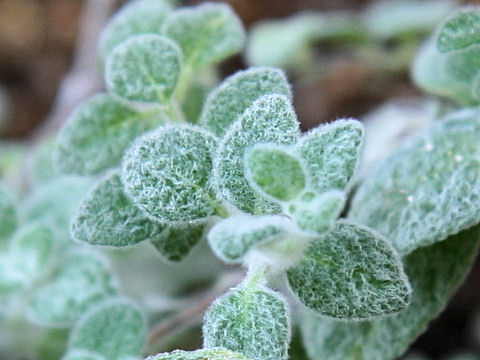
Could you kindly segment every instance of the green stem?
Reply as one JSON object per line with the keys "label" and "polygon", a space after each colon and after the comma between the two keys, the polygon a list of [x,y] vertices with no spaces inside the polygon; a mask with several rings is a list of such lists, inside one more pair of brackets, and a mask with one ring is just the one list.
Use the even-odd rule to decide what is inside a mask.
{"label": "green stem", "polygon": [[179,102],[177,103],[181,103],[183,102],[185,97],[193,75],[194,73],[193,69],[190,63],[186,63],[182,71],[176,88],[174,92],[173,97]]}

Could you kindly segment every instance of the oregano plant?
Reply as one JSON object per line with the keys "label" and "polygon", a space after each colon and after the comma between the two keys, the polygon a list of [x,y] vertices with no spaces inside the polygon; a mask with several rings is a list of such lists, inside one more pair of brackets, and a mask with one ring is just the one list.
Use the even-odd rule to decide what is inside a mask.
{"label": "oregano plant", "polygon": [[[65,343],[61,360],[289,360],[292,335],[298,328],[309,359],[394,359],[400,356],[443,308],[470,268],[478,248],[480,215],[480,119],[476,51],[480,43],[480,9],[467,8],[450,17],[421,49],[412,67],[413,78],[422,89],[456,102],[425,129],[409,137],[359,177],[365,136],[383,136],[367,133],[361,121],[344,117],[302,133],[292,100],[292,90],[283,69],[261,66],[238,71],[213,86],[203,78],[220,62],[241,51],[247,38],[241,20],[227,4],[212,2],[179,9],[163,0],[137,0],[128,3],[109,21],[100,38],[99,55],[106,90],[87,99],[72,112],[55,139],[44,140],[31,160],[31,191],[18,195],[5,184],[0,186],[0,301],[5,301],[5,317],[14,327],[26,324],[64,331]],[[172,334],[167,331],[200,309],[202,340],[182,349],[170,345],[156,346]],[[203,284],[213,290],[200,305],[179,298],[196,286],[194,277],[217,258],[228,266],[217,264]],[[182,268],[189,277],[173,296],[154,288],[150,294],[141,292],[154,285],[160,272],[156,266],[164,260],[162,273],[175,283]],[[192,108],[190,94],[200,85],[212,87]],[[203,255],[206,260],[199,266],[187,267]],[[217,271],[235,276],[215,276]],[[22,304],[21,311],[8,312]]]}

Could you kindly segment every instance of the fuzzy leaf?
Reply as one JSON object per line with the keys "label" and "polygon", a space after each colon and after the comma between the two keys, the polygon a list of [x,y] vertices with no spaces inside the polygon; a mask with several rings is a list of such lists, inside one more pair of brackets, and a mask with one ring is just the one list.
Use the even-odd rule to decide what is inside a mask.
{"label": "fuzzy leaf", "polygon": [[18,223],[17,212],[14,199],[11,194],[12,194],[12,190],[8,189],[3,183],[0,183],[0,249],[4,248],[9,238],[15,230]]}
{"label": "fuzzy leaf", "polygon": [[405,265],[406,271],[412,283],[413,291],[412,301],[406,311],[397,314],[372,321],[356,322],[342,322],[328,319],[309,312],[302,316],[301,324],[305,347],[312,359],[347,360],[394,360],[404,353],[417,336],[425,330],[429,321],[444,309],[448,300],[464,278],[471,266],[476,254],[479,236],[479,227],[460,232],[443,242],[416,250],[405,258]]}
{"label": "fuzzy leaf", "polygon": [[421,246],[426,246],[445,239],[449,236],[480,222],[480,164],[477,160],[480,154],[478,139],[480,135],[480,111],[471,109],[453,113],[441,121],[436,122],[430,129],[412,139],[387,158],[382,165],[361,184],[352,203],[350,217],[356,221],[367,225],[388,236],[392,243],[402,254],[406,254]]}
{"label": "fuzzy leaf", "polygon": [[241,263],[246,253],[253,247],[259,244],[274,241],[286,236],[289,232],[289,227],[285,218],[278,216],[265,216],[257,218],[245,215],[238,215],[223,220],[217,223],[210,231],[207,238],[212,249],[216,255],[226,263]]}
{"label": "fuzzy leaf", "polygon": [[181,126],[177,127],[164,127],[142,137],[127,151],[123,166],[123,176],[126,192],[143,211],[151,218],[164,222],[173,222],[195,220],[205,218],[213,214],[214,210],[214,202],[209,191],[209,182],[212,166],[212,155],[216,140],[211,134],[199,128],[191,126]]}
{"label": "fuzzy leaf", "polygon": [[299,127],[295,113],[287,97],[280,95],[266,95],[254,102],[232,126],[220,143],[215,156],[213,174],[217,192],[223,198],[227,199],[242,210],[251,213],[260,213],[276,211],[276,206],[257,195],[249,185],[244,173],[244,158],[247,148],[258,143],[264,143],[269,142],[288,145],[296,143],[299,135]]}
{"label": "fuzzy leaf", "polygon": [[[333,190],[317,195],[308,191],[303,194],[300,199],[289,205],[289,211],[294,217],[296,222],[301,229],[310,232],[320,233],[329,229],[340,215],[344,207],[346,199],[344,191]],[[313,200],[309,198],[313,196]]]}
{"label": "fuzzy leaf", "polygon": [[9,256],[11,258],[12,266],[17,275],[21,278],[23,283],[30,284],[44,276],[50,269],[52,261],[52,256],[54,241],[54,235],[50,227],[42,223],[33,223],[21,227],[13,237],[10,245]]}
{"label": "fuzzy leaf", "polygon": [[117,99],[107,94],[102,94],[94,97],[79,106],[73,113],[68,121],[59,133],[56,160],[61,171],[68,173],[82,175],[96,174],[119,164],[125,150],[136,137],[160,125],[163,121],[163,115],[158,109],[151,109],[138,111]]}
{"label": "fuzzy leaf", "polygon": [[469,7],[462,10],[448,19],[446,23],[441,27],[437,37],[437,47],[442,52],[447,52],[466,48],[474,44],[480,43],[480,13],[479,8]]}
{"label": "fuzzy leaf", "polygon": [[146,331],[143,316],[139,309],[129,301],[121,298],[107,300],[93,307],[83,315],[72,330],[69,342],[69,349],[81,349],[97,353],[109,360],[121,360],[122,358],[137,357],[141,355],[146,337]]}
{"label": "fuzzy leaf", "polygon": [[244,29],[240,20],[229,5],[220,3],[207,3],[193,7],[180,9],[168,16],[163,26],[163,33],[170,38],[179,44],[183,52],[187,66],[194,69],[210,64],[218,62],[238,52],[242,49],[245,39]]}
{"label": "fuzzy leaf", "polygon": [[166,104],[176,87],[180,72],[182,60],[182,54],[177,44],[165,37],[153,34],[146,34],[130,38],[116,47],[107,58],[105,74],[106,84],[110,92],[124,99],[134,101]]}
{"label": "fuzzy leaf", "polygon": [[232,123],[236,121],[253,102],[262,96],[276,94],[284,95],[291,99],[291,90],[285,74],[282,70],[278,69],[261,67],[240,71],[225,79],[221,85],[211,92],[206,101],[200,119],[200,123],[209,129],[218,136],[223,136]]}
{"label": "fuzzy leaf", "polygon": [[67,242],[70,238],[69,229],[69,223],[72,216],[75,212],[80,201],[85,195],[91,184],[89,179],[67,176],[62,176],[38,187],[29,195],[21,205],[21,215],[23,221],[41,221],[49,224],[56,233],[58,240]]}
{"label": "fuzzy leaf", "polygon": [[320,126],[302,137],[297,145],[299,154],[304,160],[309,174],[311,178],[311,185],[318,192],[322,192],[334,189],[343,190],[349,185],[356,171],[360,155],[361,148],[363,141],[363,125],[359,122],[355,120],[338,120],[333,123]]}
{"label": "fuzzy leaf", "polygon": [[78,350],[74,349],[61,359],[64,360],[107,360],[102,356],[93,352],[82,350]]}
{"label": "fuzzy leaf", "polygon": [[466,49],[447,53],[440,53],[433,39],[423,44],[417,55],[412,67],[412,77],[417,86],[430,93],[440,96],[450,98],[463,105],[476,104],[478,101],[472,92],[472,80],[479,67],[469,64],[469,68],[465,67],[465,60],[471,59],[470,63],[474,62],[477,58],[478,52],[477,45]]}
{"label": "fuzzy leaf", "polygon": [[164,353],[151,356],[144,360],[248,360],[244,355],[227,350],[223,349],[202,349],[191,352],[176,350],[170,353]]}
{"label": "fuzzy leaf", "polygon": [[247,153],[245,158],[246,176],[251,186],[261,194],[275,201],[289,201],[295,199],[304,189],[307,183],[303,165],[295,155],[292,155],[292,149],[273,145],[260,144],[255,146]]}
{"label": "fuzzy leaf", "polygon": [[73,324],[89,307],[107,298],[116,294],[116,287],[113,279],[108,269],[103,260],[94,254],[78,252],[70,254],[64,259],[56,270],[50,282],[39,289],[34,296],[31,307],[34,318],[39,322],[44,324],[66,326]]}
{"label": "fuzzy leaf", "polygon": [[151,242],[161,255],[168,261],[177,262],[183,260],[199,242],[203,238],[205,227],[205,223],[184,223],[186,224],[172,225],[168,225],[163,232],[154,237]]}
{"label": "fuzzy leaf", "polygon": [[132,201],[125,195],[119,171],[116,171],[109,174],[96,185],[81,203],[76,214],[72,219],[70,228],[72,237],[76,240],[82,241],[94,245],[102,245],[120,247],[125,246],[134,245],[142,241],[152,239],[158,236],[165,228],[165,226],[146,217],[142,211],[134,205]]}
{"label": "fuzzy leaf", "polygon": [[113,16],[102,32],[100,39],[100,51],[102,58],[106,59],[108,55],[115,47],[129,38],[136,35],[152,33],[160,33],[162,25],[166,17],[171,10],[171,6],[167,1],[161,0],[136,0],[128,3]]}
{"label": "fuzzy leaf", "polygon": [[288,348],[290,337],[290,327],[288,310],[285,300],[277,293],[267,288],[253,285],[236,288],[216,300],[205,314],[203,327],[204,347],[209,348],[220,347],[241,353],[252,359],[259,360],[285,360],[288,356]]}
{"label": "fuzzy leaf", "polygon": [[404,273],[400,259],[387,240],[365,227],[344,221],[338,221],[330,231],[317,237],[311,244],[303,261],[297,266],[288,270],[288,278],[292,289],[306,306],[323,315],[343,319],[363,319],[395,313],[404,310],[410,302],[411,292],[410,286]]}

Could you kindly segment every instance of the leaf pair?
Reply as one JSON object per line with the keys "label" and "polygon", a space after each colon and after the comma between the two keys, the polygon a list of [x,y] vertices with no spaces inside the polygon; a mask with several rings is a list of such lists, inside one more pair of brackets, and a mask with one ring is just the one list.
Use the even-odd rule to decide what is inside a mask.
{"label": "leaf pair", "polygon": [[244,39],[244,31],[240,21],[228,5],[222,4],[208,3],[195,7],[182,9],[167,15],[161,27],[162,36],[158,33],[139,32],[140,35],[130,37],[115,47],[110,53],[107,59],[105,75],[107,86],[110,92],[131,101],[166,104],[173,93],[181,77],[182,66],[186,66],[184,71],[192,71],[209,64],[215,63],[239,51],[243,45]]}
{"label": "leaf pair", "polygon": [[138,358],[142,352],[146,336],[146,329],[142,313],[137,307],[127,300],[120,298],[113,298],[100,303],[84,313],[71,332],[68,347],[68,352],[64,360],[88,359],[89,360],[120,360],[128,358]]}
{"label": "leaf pair", "polygon": [[345,202],[345,196],[343,192],[347,191],[356,171],[363,139],[363,128],[360,123],[354,120],[341,120],[328,125],[322,126],[301,138],[295,146],[258,145],[253,147],[245,156],[245,164],[247,179],[252,187],[266,198],[281,205],[284,211],[294,216],[299,227],[306,231],[321,232],[327,229],[339,215]]}

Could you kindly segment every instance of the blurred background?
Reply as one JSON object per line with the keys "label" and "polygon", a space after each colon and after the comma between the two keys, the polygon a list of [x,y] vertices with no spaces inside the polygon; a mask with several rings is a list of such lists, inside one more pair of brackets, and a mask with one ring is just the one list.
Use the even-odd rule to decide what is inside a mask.
{"label": "blurred background", "polygon": [[[410,116],[415,128],[415,116],[427,110],[419,97],[421,93],[412,85],[409,75],[409,64],[420,43],[455,6],[476,1],[425,1],[403,17],[412,20],[408,32],[388,17],[388,11],[397,15],[400,10],[393,8],[379,14],[377,3],[366,0],[226,0],[236,10],[248,28],[260,38],[251,39],[246,54],[232,58],[221,65],[222,77],[251,65],[275,65],[285,68],[293,85],[296,109],[304,129],[341,117],[372,118],[371,111],[382,105],[384,112],[391,108],[384,102],[404,104],[399,116]],[[123,2],[111,0],[0,0],[0,140],[3,144],[12,141],[31,139],[47,120],[53,125],[61,123],[78,102],[102,88],[101,76],[95,52],[98,33],[106,20]],[[438,359],[450,354],[465,352],[480,355],[480,267],[478,263],[447,309],[414,344],[413,350],[431,359]],[[304,11],[311,11],[338,26],[338,32],[330,33],[317,29],[308,33],[308,18],[297,21],[291,16]],[[273,55],[265,45],[277,42],[287,49],[286,53]],[[422,27],[415,27],[414,17],[431,17],[429,24]],[[283,29],[285,37],[270,38],[272,30]],[[182,1],[182,5],[192,5],[202,1]],[[338,23],[334,21],[338,13],[342,15]]]}

